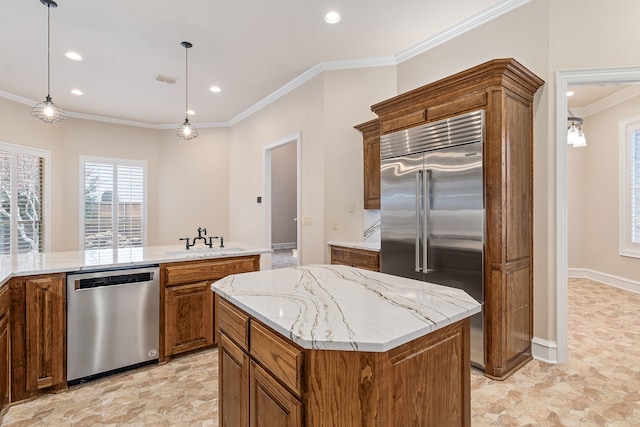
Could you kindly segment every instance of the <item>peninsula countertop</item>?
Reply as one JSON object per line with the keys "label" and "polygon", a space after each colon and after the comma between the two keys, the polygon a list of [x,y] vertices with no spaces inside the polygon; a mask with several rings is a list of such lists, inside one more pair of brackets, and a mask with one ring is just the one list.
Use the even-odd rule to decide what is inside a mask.
{"label": "peninsula countertop", "polygon": [[212,290],[244,311],[304,348],[309,349],[378,352],[384,352],[475,314],[481,311],[481,305],[462,290],[341,265],[312,265],[231,275],[211,285]]}
{"label": "peninsula countertop", "polygon": [[4,284],[10,277],[19,276],[89,270],[105,269],[184,261],[189,261],[271,253],[271,249],[255,247],[235,242],[225,242],[225,248],[214,247],[194,248],[186,250],[183,245],[163,246],[154,246],[131,248],[105,249],[96,249],[80,251],[55,252],[45,253],[31,253],[0,257],[0,285]]}

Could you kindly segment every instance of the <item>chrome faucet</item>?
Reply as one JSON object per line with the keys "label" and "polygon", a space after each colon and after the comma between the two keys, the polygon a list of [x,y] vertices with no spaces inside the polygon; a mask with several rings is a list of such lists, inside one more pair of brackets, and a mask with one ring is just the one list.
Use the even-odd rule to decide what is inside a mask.
{"label": "chrome faucet", "polygon": [[217,237],[219,236],[212,236],[207,239],[206,237],[202,237],[207,235],[207,231],[206,228],[199,227],[197,230],[198,236],[193,238],[193,240],[190,244],[190,238],[180,238],[181,241],[186,240],[185,249],[188,250],[195,245],[198,240],[203,240],[204,244],[210,248],[213,248],[213,239],[220,239],[220,248],[224,248],[224,240],[223,236]]}

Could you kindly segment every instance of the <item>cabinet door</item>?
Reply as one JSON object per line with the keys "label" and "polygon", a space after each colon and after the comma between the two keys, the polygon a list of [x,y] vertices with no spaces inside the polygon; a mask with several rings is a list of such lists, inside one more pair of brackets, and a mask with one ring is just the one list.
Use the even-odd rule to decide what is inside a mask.
{"label": "cabinet door", "polygon": [[219,361],[219,422],[221,427],[249,427],[249,357],[224,334],[221,333],[219,339],[218,355]]}
{"label": "cabinet door", "polygon": [[47,388],[64,382],[64,345],[65,323],[64,276],[58,275],[47,276],[29,277],[25,279],[26,325],[26,352],[27,356],[26,375],[26,389],[30,391]]}
{"label": "cabinet door", "polygon": [[214,344],[213,293],[210,288],[210,282],[202,280],[202,282],[173,286],[165,288],[165,355],[173,355],[208,346]]}
{"label": "cabinet door", "polygon": [[364,137],[364,154],[364,209],[380,209],[380,137],[376,134],[369,134]]}
{"label": "cabinet door", "polygon": [[260,367],[255,362],[251,361],[250,372],[250,422],[252,427],[295,427],[302,426],[302,404],[267,372]]}

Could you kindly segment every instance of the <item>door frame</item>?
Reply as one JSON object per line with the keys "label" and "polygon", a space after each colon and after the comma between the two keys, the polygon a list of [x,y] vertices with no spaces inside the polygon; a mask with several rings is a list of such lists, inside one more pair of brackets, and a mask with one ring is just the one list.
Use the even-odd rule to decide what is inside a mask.
{"label": "door frame", "polygon": [[[262,201],[263,225],[263,247],[271,248],[272,242],[272,230],[271,223],[272,213],[271,192],[272,188],[271,179],[271,155],[273,150],[285,145],[295,143],[296,149],[296,218],[300,218],[301,210],[301,132],[284,137],[263,146],[262,151],[263,177],[263,197]],[[299,219],[296,223],[296,231],[297,265],[300,265],[301,253],[301,230]],[[271,267],[271,257],[269,256],[268,264],[263,267],[269,270]]]}
{"label": "door frame", "polygon": [[556,286],[556,338],[557,352],[556,359],[558,363],[567,363],[568,359],[568,240],[567,171],[567,120],[568,104],[566,94],[569,85],[635,84],[640,83],[640,67],[616,67],[608,68],[561,70],[556,71],[556,101],[555,170],[556,210],[555,214],[556,260],[555,270]]}

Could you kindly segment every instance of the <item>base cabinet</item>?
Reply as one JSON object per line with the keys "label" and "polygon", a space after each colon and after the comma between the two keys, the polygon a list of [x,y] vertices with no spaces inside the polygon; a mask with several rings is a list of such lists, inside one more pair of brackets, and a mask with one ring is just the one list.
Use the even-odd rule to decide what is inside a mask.
{"label": "base cabinet", "polygon": [[331,245],[331,264],[336,264],[343,265],[375,271],[380,271],[380,253],[376,251],[344,247]]}
{"label": "base cabinet", "polygon": [[53,274],[52,275],[30,276],[12,279],[10,283],[11,303],[11,402],[25,399],[38,394],[41,390],[65,388],[66,382],[64,369],[66,318],[65,293],[65,274]]}
{"label": "base cabinet", "polygon": [[385,352],[378,353],[366,352],[303,349],[225,300],[219,298],[219,417],[221,427],[296,427],[301,426],[324,427],[341,427],[364,426],[372,427],[411,426],[466,427],[471,426],[470,386],[469,319],[463,320]]}
{"label": "base cabinet", "polygon": [[210,287],[212,283],[228,275],[259,270],[260,266],[260,255],[246,256],[161,264],[161,301],[160,360],[165,360],[169,357],[190,351],[213,346],[216,342],[216,318],[214,310],[214,297]]}

